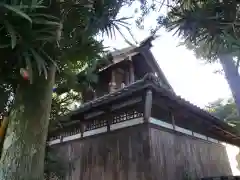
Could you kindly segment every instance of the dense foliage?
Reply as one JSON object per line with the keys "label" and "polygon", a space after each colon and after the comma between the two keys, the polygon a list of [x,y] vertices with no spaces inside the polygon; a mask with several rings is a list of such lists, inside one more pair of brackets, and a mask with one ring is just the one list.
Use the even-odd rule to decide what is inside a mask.
{"label": "dense foliage", "polygon": [[235,103],[234,103],[233,99],[223,100],[225,99],[220,99],[214,102],[210,103],[209,104],[206,108],[207,112],[208,111],[215,116],[219,118],[219,119],[224,121],[228,123],[237,123],[234,121],[238,121],[239,119]]}
{"label": "dense foliage", "polygon": [[239,88],[240,77],[238,69],[240,60],[239,55],[240,54],[239,47],[240,46],[239,39],[240,25],[239,27],[240,16],[239,18],[240,11],[239,7],[240,3],[235,0],[227,1],[229,0],[212,0],[208,1],[184,0],[167,1],[163,0],[161,1],[153,1],[149,11],[161,8],[167,9],[167,13],[163,15],[159,13],[159,17],[157,19],[158,26],[153,32],[162,27],[178,36],[182,41],[181,45],[185,45],[189,49],[194,51],[197,57],[205,60],[209,63],[218,61],[221,64],[228,83],[232,92],[234,100],[237,106],[238,111],[240,112],[240,93]]}
{"label": "dense foliage", "polygon": [[[230,99],[224,100],[225,99],[220,99],[216,101],[209,104],[206,108],[207,112],[208,111],[215,116],[219,118],[219,119],[224,121],[230,125],[233,126],[239,130],[240,130],[240,124],[239,122],[240,118],[239,118],[237,110],[236,105],[233,100],[234,99]],[[237,163],[237,168],[240,169],[240,152],[239,152],[236,157]]]}
{"label": "dense foliage", "polygon": [[116,18],[121,7],[125,5],[130,5],[134,1],[128,0],[124,0],[84,1],[79,2],[71,1],[60,1],[60,3],[46,0],[28,1],[17,0],[15,1],[3,1],[1,5],[0,32],[1,41],[0,44],[0,54],[3,60],[0,65],[0,79],[1,83],[0,90],[0,112],[4,113],[9,111],[18,85],[23,79],[20,73],[20,69],[26,69],[29,74],[29,82],[33,84],[35,76],[44,75],[47,79],[47,71],[51,63],[57,66],[58,70],[54,89],[55,95],[53,99],[53,107],[52,117],[56,112],[63,100],[58,98],[63,94],[67,92],[67,99],[75,99],[79,101],[81,97],[80,93],[84,87],[89,86],[92,82],[96,82],[97,78],[93,73],[99,63],[106,63],[105,58],[106,52],[101,41],[98,41],[94,38],[101,33],[105,33],[110,36],[114,35],[116,30],[120,32],[120,27],[127,28],[126,17]]}
{"label": "dense foliage", "polygon": [[[51,117],[52,122],[60,115],[67,113],[73,102],[81,100],[81,90],[94,84],[97,79],[93,74],[96,68],[105,56],[105,52],[102,43],[96,40],[95,36],[105,32],[109,35],[113,34],[115,30],[119,30],[119,26],[127,27],[125,22],[126,18],[121,18],[117,19],[117,14],[122,6],[132,4],[131,0],[127,1],[121,0],[86,1],[30,0],[2,0],[0,3],[0,55],[2,59],[0,66],[0,80],[1,84],[0,89],[1,113],[10,112],[9,121],[10,122],[6,138],[10,137],[14,134],[14,138],[10,140],[11,146],[5,145],[3,149],[4,158],[1,157],[1,169],[0,173],[1,179],[13,179],[40,178],[43,171],[43,158],[45,146],[43,142],[47,134],[46,124],[48,124],[48,117],[49,112],[48,107],[52,106]],[[29,164],[27,160],[14,155],[16,150],[20,145],[19,154],[23,155],[34,150],[36,154],[28,153],[27,158],[35,158],[39,164]],[[49,97],[49,87],[54,88],[53,99],[53,103],[47,98],[38,100],[39,97]],[[34,135],[40,139],[34,139],[28,135],[35,128],[40,121],[40,126],[35,130]],[[52,161],[52,156],[47,156],[46,165],[56,161]],[[46,110],[39,108],[38,104],[40,100],[45,105]],[[15,167],[15,161],[19,164],[17,172],[12,171]],[[42,91],[31,92],[36,87],[42,88]],[[52,66],[57,68],[56,75],[49,72],[54,72]],[[30,99],[25,92],[30,91],[29,95],[35,93]],[[55,171],[48,168],[44,172],[49,175],[49,171]],[[55,81],[55,87],[52,87],[51,79]],[[22,107],[27,108],[31,106],[30,110],[25,111]],[[33,114],[35,112],[40,113],[39,117]],[[29,138],[24,139],[18,136]],[[25,168],[30,165],[30,169]],[[25,130],[21,129],[22,126]]]}

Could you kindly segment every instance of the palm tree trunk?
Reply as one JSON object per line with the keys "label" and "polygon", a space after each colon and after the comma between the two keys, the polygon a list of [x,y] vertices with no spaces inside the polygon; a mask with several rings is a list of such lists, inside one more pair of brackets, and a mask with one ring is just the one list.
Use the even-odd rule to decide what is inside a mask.
{"label": "palm tree trunk", "polygon": [[234,62],[233,57],[232,55],[219,55],[219,59],[224,71],[226,79],[228,83],[232,93],[237,109],[239,114],[240,114],[240,77],[238,71]]}
{"label": "palm tree trunk", "polygon": [[49,116],[51,107],[52,95],[52,89],[55,78],[55,73],[56,69],[54,66],[49,69],[48,79],[46,80],[43,76],[35,77],[33,85],[28,83],[29,82],[24,82],[20,84],[17,90],[15,101],[13,108],[9,116],[9,122],[7,131],[3,147],[0,164],[0,180],[43,180],[44,172],[44,161],[46,141],[47,136],[48,132]]}

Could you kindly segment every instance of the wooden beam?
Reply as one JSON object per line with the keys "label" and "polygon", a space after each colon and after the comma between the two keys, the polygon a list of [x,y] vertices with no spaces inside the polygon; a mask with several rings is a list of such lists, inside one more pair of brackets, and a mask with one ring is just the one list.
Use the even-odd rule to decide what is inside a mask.
{"label": "wooden beam", "polygon": [[152,98],[153,100],[152,90],[150,89],[149,88],[146,92],[145,100],[144,113],[144,121],[147,122],[148,122],[151,116],[152,106]]}

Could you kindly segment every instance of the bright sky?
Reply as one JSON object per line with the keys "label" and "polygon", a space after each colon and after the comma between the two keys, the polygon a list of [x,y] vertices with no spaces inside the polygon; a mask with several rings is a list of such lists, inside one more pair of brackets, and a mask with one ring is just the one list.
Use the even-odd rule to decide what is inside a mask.
{"label": "bright sky", "polygon": [[[205,62],[196,58],[193,53],[182,46],[179,47],[178,44],[180,40],[176,37],[174,37],[169,33],[168,33],[163,30],[158,33],[161,36],[153,42],[153,47],[151,50],[153,54],[158,62],[165,75],[177,94],[196,105],[203,108],[210,102],[212,102],[220,98],[227,98],[231,96],[231,94],[227,83],[224,78],[224,76],[218,73],[215,73],[216,70],[220,70],[221,68],[219,64],[210,65],[203,63]],[[155,25],[156,14],[151,14],[145,21],[145,26],[144,30],[139,30],[135,25],[134,19],[130,20],[131,26],[131,30],[136,40],[139,42],[149,36],[149,31],[150,27]],[[104,36],[104,44],[109,47],[120,49],[129,46],[120,35],[116,33],[116,39],[111,39]],[[134,8],[128,8],[123,8],[119,15],[120,17],[125,16],[131,17],[133,14]],[[123,32],[128,39],[132,42],[130,37],[128,33],[123,30]]]}

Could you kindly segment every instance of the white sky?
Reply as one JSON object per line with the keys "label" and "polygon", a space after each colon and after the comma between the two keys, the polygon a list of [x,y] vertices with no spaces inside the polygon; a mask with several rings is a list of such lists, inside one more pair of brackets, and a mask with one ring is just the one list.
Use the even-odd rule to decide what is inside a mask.
{"label": "white sky", "polygon": [[[178,47],[179,39],[176,37],[174,37],[170,34],[162,30],[158,34],[161,36],[153,42],[153,47],[151,50],[172,87],[177,94],[196,105],[197,105],[203,108],[205,106],[210,102],[214,101],[220,98],[227,98],[231,96],[231,94],[227,83],[223,75],[213,72],[222,68],[217,64],[212,65],[206,64],[201,60],[196,59],[193,53],[182,46]],[[134,18],[128,22],[131,23],[131,30],[136,40],[139,42],[149,36],[149,31],[150,27],[155,25],[156,14],[151,14],[145,21],[145,26],[144,30],[139,30],[135,25]],[[120,49],[129,46],[120,35],[121,34],[116,33],[116,37],[113,39],[104,36],[104,44],[109,47]],[[133,8],[127,7],[129,8],[123,8],[120,13],[120,17],[124,16],[131,17],[134,12]],[[129,35],[126,31],[122,30],[126,37],[132,42],[133,42]]]}

